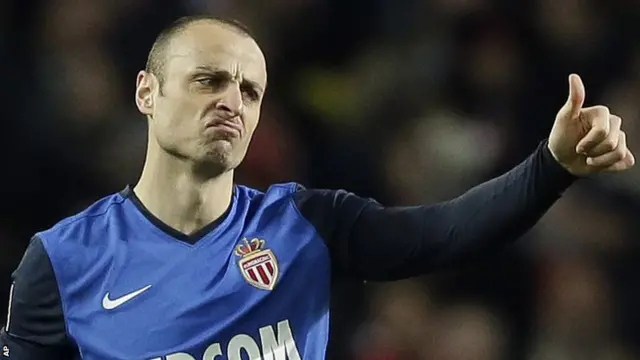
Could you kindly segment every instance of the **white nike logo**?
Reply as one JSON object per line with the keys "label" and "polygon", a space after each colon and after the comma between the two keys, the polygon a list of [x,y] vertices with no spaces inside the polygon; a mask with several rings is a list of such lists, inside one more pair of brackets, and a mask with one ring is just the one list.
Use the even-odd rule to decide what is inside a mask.
{"label": "white nike logo", "polygon": [[151,288],[151,284],[145,287],[130,293],[119,298],[113,300],[109,299],[109,293],[107,292],[102,300],[102,304],[103,308],[107,310],[111,310],[116,308],[127,302],[137,296],[141,294],[150,288]]}

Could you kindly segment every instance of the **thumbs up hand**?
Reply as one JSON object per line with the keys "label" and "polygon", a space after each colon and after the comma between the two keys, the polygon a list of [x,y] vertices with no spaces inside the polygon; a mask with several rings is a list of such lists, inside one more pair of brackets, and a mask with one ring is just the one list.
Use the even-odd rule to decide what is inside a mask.
{"label": "thumbs up hand", "polygon": [[549,137],[548,147],[555,160],[574,176],[583,176],[604,171],[615,172],[627,170],[635,164],[635,158],[627,147],[625,134],[621,129],[622,118],[610,113],[609,109],[604,106],[596,106],[583,108],[585,97],[585,89],[581,79],[578,75],[572,74],[569,78],[569,94],[567,102],[559,111],[557,115]]}

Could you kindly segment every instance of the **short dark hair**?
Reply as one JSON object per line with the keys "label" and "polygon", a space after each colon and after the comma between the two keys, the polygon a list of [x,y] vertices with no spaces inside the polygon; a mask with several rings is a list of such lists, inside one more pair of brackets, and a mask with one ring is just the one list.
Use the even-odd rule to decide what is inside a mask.
{"label": "short dark hair", "polygon": [[166,51],[173,37],[187,29],[192,24],[199,22],[212,22],[226,27],[237,32],[238,34],[252,38],[254,38],[247,26],[237,20],[221,18],[209,15],[193,15],[179,18],[161,31],[156,38],[149,52],[145,68],[146,72],[154,74],[157,77],[160,87],[161,92],[164,81],[164,69],[166,61]]}

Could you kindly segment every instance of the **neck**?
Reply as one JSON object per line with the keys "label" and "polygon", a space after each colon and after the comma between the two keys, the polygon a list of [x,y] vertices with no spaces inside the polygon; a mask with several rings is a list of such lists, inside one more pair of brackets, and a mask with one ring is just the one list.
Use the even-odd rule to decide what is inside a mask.
{"label": "neck", "polygon": [[185,234],[191,234],[223,216],[231,202],[233,187],[233,171],[227,171],[217,176],[209,178],[198,177],[194,164],[171,155],[160,149],[153,149],[149,148],[141,177],[134,189],[135,194],[152,214],[167,225]]}

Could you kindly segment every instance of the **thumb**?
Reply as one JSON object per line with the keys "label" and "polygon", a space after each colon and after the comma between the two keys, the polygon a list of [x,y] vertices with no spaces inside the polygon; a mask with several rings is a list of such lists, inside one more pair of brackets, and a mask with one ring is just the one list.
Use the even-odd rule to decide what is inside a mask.
{"label": "thumb", "polygon": [[575,74],[571,74],[569,77],[569,95],[567,101],[565,105],[566,113],[571,119],[577,118],[579,115],[585,100],[585,88],[583,83],[579,75]]}

